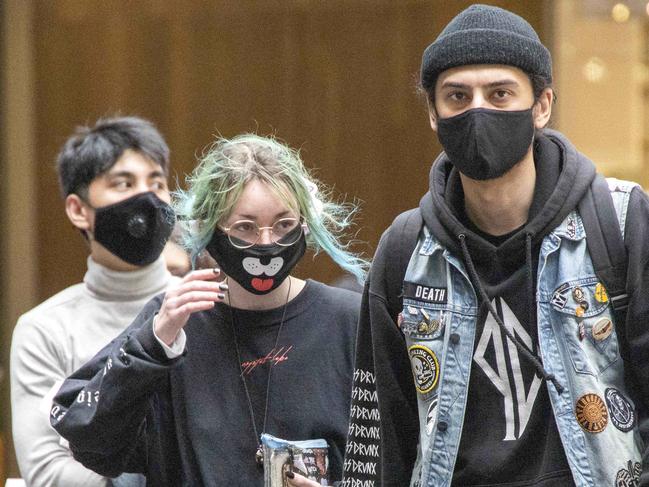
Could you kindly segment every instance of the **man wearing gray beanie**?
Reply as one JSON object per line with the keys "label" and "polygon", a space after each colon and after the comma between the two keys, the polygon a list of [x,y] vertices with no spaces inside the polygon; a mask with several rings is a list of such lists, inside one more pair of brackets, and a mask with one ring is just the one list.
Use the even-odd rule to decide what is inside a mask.
{"label": "man wearing gray beanie", "polygon": [[648,445],[649,360],[649,198],[636,183],[604,178],[596,173],[595,166],[560,133],[546,128],[554,102],[551,55],[528,22],[511,12],[487,5],[473,5],[456,16],[423,53],[420,82],[428,103],[430,123],[444,150],[430,168],[430,189],[422,198],[419,207],[398,216],[380,240],[365,291],[358,334],[353,398],[343,485],[406,486],[649,486]]}

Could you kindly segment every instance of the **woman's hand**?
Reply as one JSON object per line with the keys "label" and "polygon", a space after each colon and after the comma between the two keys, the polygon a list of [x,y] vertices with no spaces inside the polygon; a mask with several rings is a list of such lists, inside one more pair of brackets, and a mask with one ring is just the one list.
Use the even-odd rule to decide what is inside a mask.
{"label": "woman's hand", "polygon": [[310,480],[305,477],[293,472],[288,472],[286,473],[288,484],[292,487],[320,487],[322,485],[314,481]]}
{"label": "woman's hand", "polygon": [[227,284],[214,281],[220,276],[220,271],[215,268],[194,271],[187,274],[178,284],[167,291],[160,309],[157,315],[154,328],[156,336],[169,346],[173,344],[179,331],[185,326],[190,315],[195,312],[207,310],[213,308],[216,302],[222,302],[226,296],[222,293],[228,289]]}

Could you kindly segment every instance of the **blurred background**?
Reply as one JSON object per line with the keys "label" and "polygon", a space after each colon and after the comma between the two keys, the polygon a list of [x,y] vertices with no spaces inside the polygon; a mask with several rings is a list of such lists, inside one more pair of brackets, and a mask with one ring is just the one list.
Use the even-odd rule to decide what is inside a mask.
{"label": "blurred background", "polygon": [[[473,2],[456,0],[1,0],[0,175],[0,417],[3,450],[0,454],[0,479],[18,475],[11,444],[7,363],[12,331],[18,316],[48,297],[83,278],[87,252],[84,242],[65,216],[54,169],[54,156],[77,124],[92,124],[98,117],[116,114],[141,116],[155,121],[171,147],[174,182],[181,184],[202,151],[217,135],[230,136],[246,131],[275,135],[301,150],[306,164],[339,194],[362,202],[355,249],[371,256],[381,233],[399,212],[416,205],[427,188],[429,166],[440,148],[428,124],[425,106],[415,89],[421,54],[450,19]],[[552,126],[566,134],[605,174],[649,184],[649,3],[645,0],[512,0],[484,2],[510,9],[528,19],[553,54],[557,95]],[[297,273],[331,283],[341,274],[325,256],[305,257]]]}

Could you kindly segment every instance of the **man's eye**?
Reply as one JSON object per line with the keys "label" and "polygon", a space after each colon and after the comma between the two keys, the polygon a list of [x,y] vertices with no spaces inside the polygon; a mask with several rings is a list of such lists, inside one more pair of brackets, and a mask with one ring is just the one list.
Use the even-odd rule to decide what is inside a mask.
{"label": "man's eye", "polygon": [[118,189],[127,189],[131,186],[129,182],[125,180],[118,180],[113,183],[113,186]]}
{"label": "man's eye", "polygon": [[166,183],[163,181],[157,181],[152,183],[152,189],[157,190],[166,190],[167,188]]}
{"label": "man's eye", "polygon": [[503,99],[508,97],[509,96],[509,92],[505,90],[497,90],[495,93],[495,97],[498,99]]}
{"label": "man's eye", "polygon": [[454,101],[462,101],[466,99],[466,97],[464,93],[458,92],[454,92],[449,95],[449,98]]}

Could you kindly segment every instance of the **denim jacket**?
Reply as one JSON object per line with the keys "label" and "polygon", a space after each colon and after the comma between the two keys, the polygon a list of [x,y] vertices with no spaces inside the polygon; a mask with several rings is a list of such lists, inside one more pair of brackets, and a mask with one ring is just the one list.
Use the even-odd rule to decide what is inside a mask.
{"label": "denim jacket", "polygon": [[[579,487],[592,486],[637,485],[633,483],[619,483],[639,477],[643,444],[638,430],[635,408],[624,380],[624,363],[620,356],[618,340],[606,292],[595,274],[587,246],[583,223],[577,211],[573,210],[562,223],[542,240],[538,265],[536,302],[539,348],[544,368],[565,387],[561,394],[548,382],[548,389],[556,423],[575,483]],[[417,283],[418,300],[404,296],[401,328],[405,336],[414,377],[420,391],[417,395],[420,424],[419,446],[411,486],[443,487],[451,484],[463,426],[473,353],[479,302],[461,259],[442,246],[425,226],[407,268],[405,282]],[[609,178],[609,185],[622,232],[624,231],[629,195],[635,184]]]}

